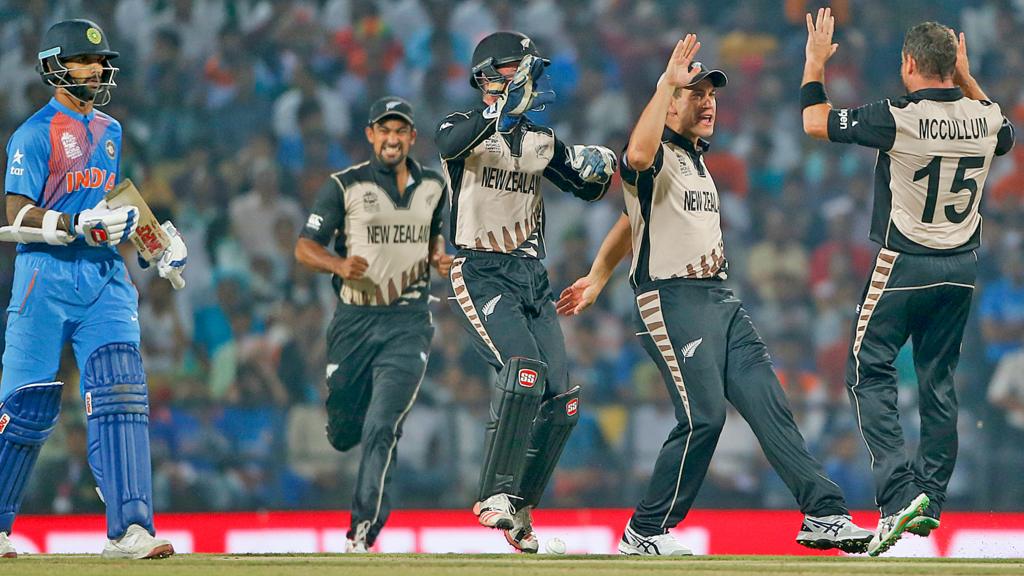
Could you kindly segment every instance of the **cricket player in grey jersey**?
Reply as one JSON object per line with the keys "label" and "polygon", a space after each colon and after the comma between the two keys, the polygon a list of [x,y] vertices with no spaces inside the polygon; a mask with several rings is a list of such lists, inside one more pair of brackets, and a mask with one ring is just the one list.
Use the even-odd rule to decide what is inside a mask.
{"label": "cricket player in grey jersey", "polygon": [[[873,557],[889,549],[906,530],[925,537],[937,526],[957,454],[957,399],[953,380],[974,288],[982,219],[979,210],[983,187],[994,157],[1008,153],[1014,143],[1013,129],[998,105],[990,101],[970,73],[965,37],[936,22],[919,23],[907,32],[902,51],[901,77],[908,94],[855,108],[832,108],[823,87],[825,63],[839,46],[833,43],[834,20],[829,9],[820,9],[815,18],[807,14],[808,39],[801,97],[804,131],[813,137],[877,149],[874,208],[870,236],[881,248],[863,296],[854,325],[846,381],[860,431],[868,449],[881,519],[868,551]],[[894,359],[909,338],[913,343],[913,357],[919,381],[921,436],[917,454],[908,458],[899,421]]]}
{"label": "cricket player in grey jersey", "polygon": [[[294,251],[297,261],[315,270],[330,273],[340,302],[328,329],[327,402],[327,436],[333,447],[344,452],[362,442],[363,449],[354,496],[347,548],[349,552],[368,552],[390,514],[388,491],[402,425],[415,400],[426,367],[433,330],[428,303],[431,263],[440,274],[447,274],[452,257],[445,255],[441,227],[446,184],[440,174],[422,167],[408,155],[416,139],[411,105],[398,97],[385,97],[372,104],[365,132],[374,154],[372,159],[331,175],[320,191]],[[334,254],[326,248],[333,242]]]}
{"label": "cricket player in grey jersey", "polygon": [[450,303],[481,356],[498,372],[498,384],[492,399],[479,492],[473,510],[482,525],[503,530],[508,543],[522,552],[537,552],[538,543],[532,529],[531,509],[537,506],[570,433],[578,419],[579,387],[570,387],[563,336],[557,318],[547,274],[541,260],[545,255],[543,179],[586,201],[597,201],[606,193],[616,166],[615,154],[601,146],[566,145],[551,128],[533,123],[527,114],[555,98],[545,71],[548,63],[530,38],[517,32],[497,32],[482,39],[474,51],[470,85],[481,90],[481,103],[471,109],[450,113],[439,125],[435,138],[451,191],[450,240],[459,250],[452,265]]}
{"label": "cricket player in grey jersey", "polygon": [[646,350],[660,370],[671,397],[678,422],[661,449],[646,493],[636,508],[619,543],[619,552],[631,555],[687,555],[693,553],[668,534],[686,516],[703,481],[726,417],[726,402],[733,404],[753,430],[769,461],[796,498],[805,517],[796,542],[812,548],[863,552],[872,534],[852,523],[841,489],[824,475],[821,465],[809,455],[763,343],[738,298],[724,284],[727,273],[720,220],[718,191],[703,159],[716,120],[716,91],[727,84],[726,74],[691,61],[701,46],[693,34],[678,42],[657,88],[635,127],[621,163],[626,211],[606,237],[588,275],[563,291],[557,307],[560,314],[577,315],[595,301],[617,264],[633,249],[630,279],[636,295],[637,331]]}

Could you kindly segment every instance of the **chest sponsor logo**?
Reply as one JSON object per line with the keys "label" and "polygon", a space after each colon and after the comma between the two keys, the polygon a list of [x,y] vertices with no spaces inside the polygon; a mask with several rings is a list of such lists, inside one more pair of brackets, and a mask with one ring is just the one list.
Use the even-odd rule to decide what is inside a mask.
{"label": "chest sponsor logo", "polygon": [[107,154],[110,159],[114,159],[116,155],[116,147],[113,142],[114,141],[107,139],[104,145],[105,150]]}
{"label": "chest sponsor logo", "polygon": [[367,225],[367,242],[372,245],[395,244],[405,244],[428,243],[430,229],[429,225],[415,225],[396,224],[392,225]]}
{"label": "chest sponsor logo", "polygon": [[521,387],[532,388],[536,384],[538,376],[536,371],[529,369],[520,369],[518,375],[518,381]]}
{"label": "chest sponsor logo", "polygon": [[574,416],[578,411],[579,398],[573,398],[566,403],[566,412],[567,416]]}
{"label": "chest sponsor logo", "polygon": [[107,192],[111,191],[115,187],[116,181],[116,173],[112,172],[96,167],[83,170],[70,171],[65,174],[66,192],[71,193],[79,190],[103,188]]}
{"label": "chest sponsor logo", "polygon": [[379,212],[381,208],[379,198],[375,192],[368,190],[362,196],[364,210],[370,213],[375,213]]}
{"label": "chest sponsor logo", "polygon": [[484,147],[486,152],[496,154],[503,154],[503,146],[496,135],[490,137],[484,141]]}
{"label": "chest sponsor logo", "polygon": [[69,160],[73,160],[82,157],[83,153],[77,140],[71,133],[63,132],[60,139],[62,145],[66,156]]}
{"label": "chest sponsor logo", "polygon": [[685,177],[689,177],[693,175],[693,169],[690,164],[686,157],[682,155],[677,155],[678,165],[679,163],[680,173]]}
{"label": "chest sponsor logo", "polygon": [[518,171],[512,171],[486,166],[481,170],[480,186],[495,190],[533,195],[538,194],[540,187],[540,174],[530,174]]}

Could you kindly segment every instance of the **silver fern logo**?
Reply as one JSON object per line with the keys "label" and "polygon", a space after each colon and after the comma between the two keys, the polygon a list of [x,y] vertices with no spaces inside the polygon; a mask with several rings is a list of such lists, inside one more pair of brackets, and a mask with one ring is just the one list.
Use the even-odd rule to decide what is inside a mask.
{"label": "silver fern logo", "polygon": [[681,350],[685,364],[686,359],[693,357],[697,349],[702,342],[703,338],[698,339],[690,342],[682,347]]}
{"label": "silver fern logo", "polygon": [[503,296],[500,294],[486,302],[482,308],[485,322],[494,311],[496,306]]}

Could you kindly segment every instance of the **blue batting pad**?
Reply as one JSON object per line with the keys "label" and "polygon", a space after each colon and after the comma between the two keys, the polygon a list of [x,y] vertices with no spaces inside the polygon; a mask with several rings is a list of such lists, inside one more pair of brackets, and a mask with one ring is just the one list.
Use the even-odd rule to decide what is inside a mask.
{"label": "blue batting pad", "polygon": [[10,533],[15,517],[21,505],[26,484],[41,448],[57,423],[60,410],[62,382],[53,382],[27,385],[17,389],[0,405],[0,532]]}
{"label": "blue batting pad", "polygon": [[153,533],[152,510],[152,473],[148,429],[148,403],[146,379],[139,350],[134,344],[116,343],[98,348],[87,360],[83,381],[88,426],[89,462],[105,503],[109,539],[119,539],[131,524],[138,524]]}

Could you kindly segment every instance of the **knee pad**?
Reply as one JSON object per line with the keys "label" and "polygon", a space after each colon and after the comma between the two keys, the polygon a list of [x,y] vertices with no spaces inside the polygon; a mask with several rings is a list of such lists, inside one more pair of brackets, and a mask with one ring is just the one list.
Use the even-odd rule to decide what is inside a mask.
{"label": "knee pad", "polygon": [[551,398],[542,404],[532,430],[529,447],[526,454],[526,459],[520,493],[527,506],[537,506],[558,462],[569,437],[579,419],[580,386],[576,386],[569,391]]}
{"label": "knee pad", "polygon": [[152,533],[152,474],[149,446],[148,415],[148,394],[141,356],[137,347],[133,344],[118,343],[106,345],[94,351],[87,361],[83,375],[89,444],[89,462],[107,509],[108,538],[119,539],[131,524],[138,524]]}
{"label": "knee pad", "polygon": [[498,376],[497,388],[491,402],[491,418],[486,431],[483,468],[480,482],[479,501],[498,493],[516,494],[519,489],[530,433],[545,389],[547,365],[542,361],[519,357],[510,358]]}
{"label": "knee pad", "polygon": [[4,471],[0,477],[0,532],[10,532],[13,522],[22,502],[25,487],[40,450],[56,425],[59,416],[62,385],[61,381],[28,385],[15,390],[0,406],[0,470]]}

